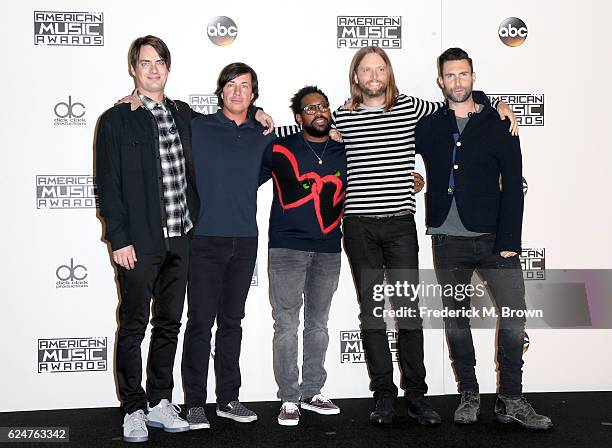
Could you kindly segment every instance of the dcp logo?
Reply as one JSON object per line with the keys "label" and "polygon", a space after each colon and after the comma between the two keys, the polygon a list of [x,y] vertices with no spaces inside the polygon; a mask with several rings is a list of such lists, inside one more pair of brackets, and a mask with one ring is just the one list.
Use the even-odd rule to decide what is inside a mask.
{"label": "dcp logo", "polygon": [[74,265],[73,257],[70,260],[70,265],[62,265],[57,268],[56,272],[56,276],[59,280],[64,281],[79,281],[84,280],[87,276],[87,268],[83,265]]}
{"label": "dcp logo", "polygon": [[526,180],[523,176],[522,180],[522,184],[523,194],[525,197],[528,191],[528,185]]}
{"label": "dcp logo", "polygon": [[72,102],[71,96],[68,97],[68,102],[60,102],[55,105],[54,110],[55,115],[59,118],[80,118],[84,116],[85,112],[85,107],[83,103],[77,102]]}
{"label": "dcp logo", "polygon": [[217,16],[208,23],[207,30],[207,34],[209,38],[215,45],[222,46],[227,46],[234,42],[236,38],[238,30],[236,24],[231,18],[224,16]]}
{"label": "dcp logo", "polygon": [[520,46],[526,39],[528,34],[527,25],[520,19],[515,17],[511,17],[504,20],[499,27],[498,34],[501,41],[506,45],[512,47]]}

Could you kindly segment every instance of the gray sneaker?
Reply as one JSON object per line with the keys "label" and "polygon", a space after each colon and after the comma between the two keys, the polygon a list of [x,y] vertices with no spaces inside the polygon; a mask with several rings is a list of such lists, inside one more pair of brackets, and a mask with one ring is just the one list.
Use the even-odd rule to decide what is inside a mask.
{"label": "gray sneaker", "polygon": [[245,423],[256,421],[258,417],[255,413],[247,408],[241,403],[237,400],[229,402],[231,403],[224,404],[218,403],[216,411],[217,416],[231,419],[238,422]]}
{"label": "gray sneaker", "polygon": [[480,396],[478,392],[470,391],[465,391],[461,393],[461,401],[454,414],[454,422],[458,424],[471,424],[477,422],[480,411]]}
{"label": "gray sneaker", "polygon": [[147,415],[147,425],[153,427],[160,428],[167,432],[183,432],[189,430],[189,424],[179,416],[180,407],[175,404],[171,403],[166,399],[162,399],[157,405],[152,408],[149,408],[149,412]]}
{"label": "gray sneaker", "polygon": [[494,414],[497,421],[505,424],[515,422],[524,427],[530,429],[546,430],[552,428],[553,424],[550,418],[536,413],[533,408],[523,396],[514,400],[498,394],[494,409]]}
{"label": "gray sneaker", "polygon": [[143,410],[138,410],[124,416],[123,431],[123,440],[126,442],[144,442],[148,441],[148,430],[146,426],[146,417]]}
{"label": "gray sneaker", "polygon": [[203,407],[193,407],[188,409],[186,420],[188,422],[190,430],[205,429],[210,428],[210,424],[208,420]]}
{"label": "gray sneaker", "polygon": [[296,403],[292,402],[284,402],[281,407],[280,412],[278,416],[278,423],[283,426],[297,426],[299,422],[300,414],[299,408]]}

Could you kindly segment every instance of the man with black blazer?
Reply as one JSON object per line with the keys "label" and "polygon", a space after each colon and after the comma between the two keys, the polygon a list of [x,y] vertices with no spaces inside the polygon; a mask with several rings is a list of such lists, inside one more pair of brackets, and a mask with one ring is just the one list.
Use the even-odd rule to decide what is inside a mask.
{"label": "man with black blazer", "polygon": [[[171,403],[173,383],[173,368],[186,288],[189,253],[189,236],[199,214],[199,205],[191,154],[191,108],[185,103],[165,97],[164,90],[171,64],[170,52],[162,40],[151,35],[135,39],[129,51],[130,73],[134,77],[138,96],[133,103],[121,103],[106,111],[100,118],[96,140],[96,175],[100,204],[100,213],[105,225],[105,238],[111,246],[113,259],[116,265],[121,298],[118,315],[119,325],[115,357],[117,384],[124,416],[123,437],[126,442],[142,442],[148,439],[147,425],[162,428],[168,432],[188,431],[190,425],[178,415],[179,407]],[[154,297],[151,343],[147,369],[147,392],[141,387],[142,373],[141,345],[149,319],[150,301]]]}
{"label": "man with black blazer", "polygon": [[[526,310],[524,286],[520,262],[522,218],[523,214],[522,163],[519,138],[507,132],[507,127],[490,105],[476,104],[472,96],[472,89],[475,79],[471,60],[466,52],[458,48],[449,48],[438,59],[438,82],[446,98],[446,106],[420,120],[416,129],[416,151],[422,155],[427,168],[426,223],[433,242],[434,263],[439,283],[444,286],[452,285],[452,291],[465,291],[475,269],[483,277],[494,298],[499,318],[497,357],[499,372],[499,391],[494,411],[496,420],[502,423],[514,422],[531,429],[547,429],[553,426],[550,418],[537,414],[522,394],[522,373],[525,318],[514,311]],[[470,295],[442,295],[443,305],[449,316],[444,318],[450,354],[461,394],[461,402],[454,415],[454,423],[467,424],[476,422],[480,411],[479,388],[475,373],[475,356],[470,326]]]}

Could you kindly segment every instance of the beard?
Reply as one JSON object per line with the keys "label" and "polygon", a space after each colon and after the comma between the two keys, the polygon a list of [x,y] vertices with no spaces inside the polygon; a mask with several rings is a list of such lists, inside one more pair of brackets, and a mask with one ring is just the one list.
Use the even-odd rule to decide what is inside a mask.
{"label": "beard", "polygon": [[303,126],[304,130],[310,135],[314,137],[323,137],[328,135],[331,129],[331,122],[325,117],[319,117],[325,120],[325,125],[322,127],[313,125],[314,121],[308,124],[304,123]]}
{"label": "beard", "polygon": [[468,100],[472,95],[472,86],[465,87],[464,91],[461,95],[457,95],[453,93],[452,89],[446,89],[445,93],[448,99],[453,102],[456,103],[462,103]]}
{"label": "beard", "polygon": [[382,96],[384,96],[386,92],[387,85],[383,83],[380,87],[376,89],[372,89],[368,88],[366,84],[358,83],[360,84],[358,84],[362,92],[363,96],[371,98],[376,98]]}

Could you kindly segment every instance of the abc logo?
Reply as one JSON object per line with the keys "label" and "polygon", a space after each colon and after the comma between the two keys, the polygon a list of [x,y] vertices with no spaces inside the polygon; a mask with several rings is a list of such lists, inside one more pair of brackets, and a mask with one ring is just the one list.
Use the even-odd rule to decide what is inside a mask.
{"label": "abc logo", "polygon": [[55,105],[54,110],[55,115],[59,118],[81,118],[85,113],[85,107],[82,103],[78,102],[72,102],[71,96],[68,97],[68,102],[61,102]]}
{"label": "abc logo", "polygon": [[498,33],[501,41],[506,45],[512,47],[520,46],[526,39],[528,34],[527,25],[520,19],[515,17],[511,17],[504,20],[499,27]]}
{"label": "abc logo", "polygon": [[215,45],[222,46],[228,46],[235,41],[238,31],[236,24],[231,18],[224,16],[217,16],[208,23],[207,30],[207,34],[209,38]]}

